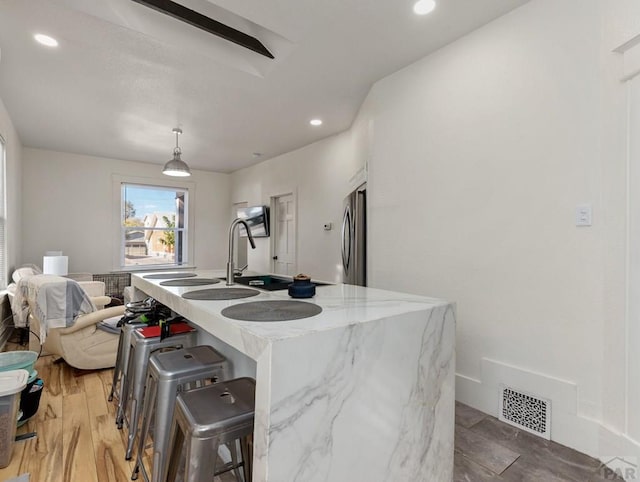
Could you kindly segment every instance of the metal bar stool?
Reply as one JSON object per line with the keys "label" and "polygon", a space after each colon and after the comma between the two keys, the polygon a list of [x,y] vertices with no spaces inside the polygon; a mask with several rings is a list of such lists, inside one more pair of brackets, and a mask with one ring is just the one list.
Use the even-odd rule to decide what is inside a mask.
{"label": "metal bar stool", "polygon": [[149,326],[146,322],[129,322],[121,327],[121,332],[119,341],[118,350],[111,391],[108,401],[112,401],[113,396],[116,392],[116,386],[119,378],[119,386],[117,392],[117,398],[118,402],[115,419],[116,424],[118,429],[122,429],[125,419],[125,413],[131,390],[132,377],[128,376],[129,362],[130,354],[132,350],[131,340],[134,330]]}
{"label": "metal bar stool", "polygon": [[[141,469],[145,481],[161,482],[165,480],[168,458],[169,434],[178,392],[188,389],[194,383],[203,386],[208,379],[215,382],[229,378],[229,364],[225,357],[209,346],[197,346],[168,352],[153,354],[150,359],[147,378],[147,386],[144,399],[142,424],[138,441],[138,455],[131,479],[136,480]],[[147,437],[151,431],[153,442],[153,453],[151,477],[149,476],[143,462]],[[153,429],[150,428],[153,420]]]}
{"label": "metal bar stool", "polygon": [[[185,348],[195,346],[197,336],[196,329],[185,323],[180,323],[170,326],[172,335],[164,339],[160,338],[160,326],[134,329],[131,339],[131,346],[127,371],[127,381],[124,398],[123,422],[128,424],[128,441],[125,456],[126,460],[131,460],[134,442],[137,434],[141,405],[143,401],[148,364],[151,354],[160,350]],[[127,420],[127,408],[129,417]]]}
{"label": "metal bar stool", "polygon": [[149,297],[141,301],[130,302],[126,304],[126,310],[123,317],[118,324],[121,328],[117,354],[114,370],[111,390],[107,400],[111,402],[117,392],[118,404],[116,415],[116,421],[118,428],[122,428],[123,412],[124,407],[122,401],[127,399],[122,396],[123,389],[126,385],[126,374],[130,349],[130,340],[132,329],[157,324],[160,318],[165,318],[172,314],[169,309],[152,298]]}
{"label": "metal bar stool", "polygon": [[[249,378],[239,378],[180,393],[177,398],[171,432],[171,451],[169,461],[167,482],[175,482],[182,464],[184,468],[184,482],[199,482],[212,480],[214,476],[235,469],[237,479],[252,482],[252,457],[248,439],[253,434],[254,420],[255,380]],[[232,462],[221,469],[216,470],[218,448],[222,444],[227,444],[231,450]],[[238,463],[236,445],[239,441],[243,459]],[[183,445],[186,450],[185,458],[182,453]],[[242,474],[238,469],[242,467]]]}
{"label": "metal bar stool", "polygon": [[116,415],[116,422],[121,428],[124,405],[123,391],[126,380],[126,375],[130,350],[130,341],[133,330],[147,325],[143,322],[133,322],[125,324],[121,327],[118,349],[111,390],[108,400],[110,403],[116,394],[118,401],[118,405]]}

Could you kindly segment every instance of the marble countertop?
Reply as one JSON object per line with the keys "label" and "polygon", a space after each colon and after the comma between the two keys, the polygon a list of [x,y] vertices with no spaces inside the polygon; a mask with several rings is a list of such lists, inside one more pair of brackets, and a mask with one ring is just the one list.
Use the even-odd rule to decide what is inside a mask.
{"label": "marble countertop", "polygon": [[[183,299],[181,295],[193,290],[226,288],[225,283],[193,287],[160,287],[161,280],[145,279],[142,274],[132,275],[132,284],[183,316],[215,339],[216,347],[220,341],[254,362],[256,383],[253,480],[261,482],[297,481],[314,482],[361,480],[376,482],[419,480],[438,481],[453,480],[453,433],[455,329],[455,307],[450,303],[436,299],[344,284],[317,286],[315,297],[303,301],[318,304],[324,310],[316,316],[291,321],[267,322],[237,321],[220,314],[227,307],[258,301],[291,299],[286,291],[259,291],[260,295],[242,299],[217,301]],[[200,277],[216,278],[224,276],[224,271],[194,270]]]}
{"label": "marble countertop", "polygon": [[[254,359],[259,357],[265,346],[278,340],[307,336],[320,332],[395,316],[406,313],[431,309],[435,307],[448,304],[446,301],[408,294],[344,284],[317,286],[315,297],[299,301],[314,303],[322,307],[323,312],[315,316],[298,320],[275,322],[263,322],[241,321],[228,318],[222,315],[221,311],[227,307],[242,303],[271,300],[290,300],[287,290],[267,291],[236,284],[234,287],[255,289],[261,293],[250,298],[217,301],[209,300],[190,300],[182,298],[183,293],[205,289],[218,289],[227,287],[223,279],[219,284],[200,286],[178,287],[160,286],[161,280],[143,278],[146,273],[132,274],[132,284],[224,341]],[[225,277],[224,270],[193,270],[199,277],[214,278]],[[249,272],[245,275],[259,274]]]}

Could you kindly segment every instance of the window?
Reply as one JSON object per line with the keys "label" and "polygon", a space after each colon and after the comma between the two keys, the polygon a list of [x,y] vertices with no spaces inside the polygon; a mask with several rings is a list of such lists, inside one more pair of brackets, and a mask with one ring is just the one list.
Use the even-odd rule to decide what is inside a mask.
{"label": "window", "polygon": [[0,289],[5,289],[7,285],[7,251],[6,247],[7,243],[6,236],[6,190],[5,183],[6,161],[6,151],[4,139],[0,135]]}
{"label": "window", "polygon": [[141,267],[180,266],[188,261],[187,236],[189,190],[185,188],[140,184],[121,182],[120,187],[120,267],[126,269]]}

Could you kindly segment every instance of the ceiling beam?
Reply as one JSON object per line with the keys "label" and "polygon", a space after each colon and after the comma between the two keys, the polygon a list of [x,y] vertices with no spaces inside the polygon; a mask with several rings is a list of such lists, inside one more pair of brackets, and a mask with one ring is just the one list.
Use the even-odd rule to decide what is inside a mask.
{"label": "ceiling beam", "polygon": [[135,2],[172,17],[217,36],[260,54],[271,59],[275,59],[272,53],[256,38],[224,24],[191,9],[170,0],[131,0]]}

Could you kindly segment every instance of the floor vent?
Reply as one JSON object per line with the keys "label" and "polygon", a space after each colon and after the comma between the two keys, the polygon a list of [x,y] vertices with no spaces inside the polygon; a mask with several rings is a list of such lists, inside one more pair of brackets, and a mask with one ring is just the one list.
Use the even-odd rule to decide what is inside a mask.
{"label": "floor vent", "polygon": [[507,387],[501,387],[499,413],[499,419],[518,428],[546,439],[550,441],[551,429],[551,401],[543,398]]}

